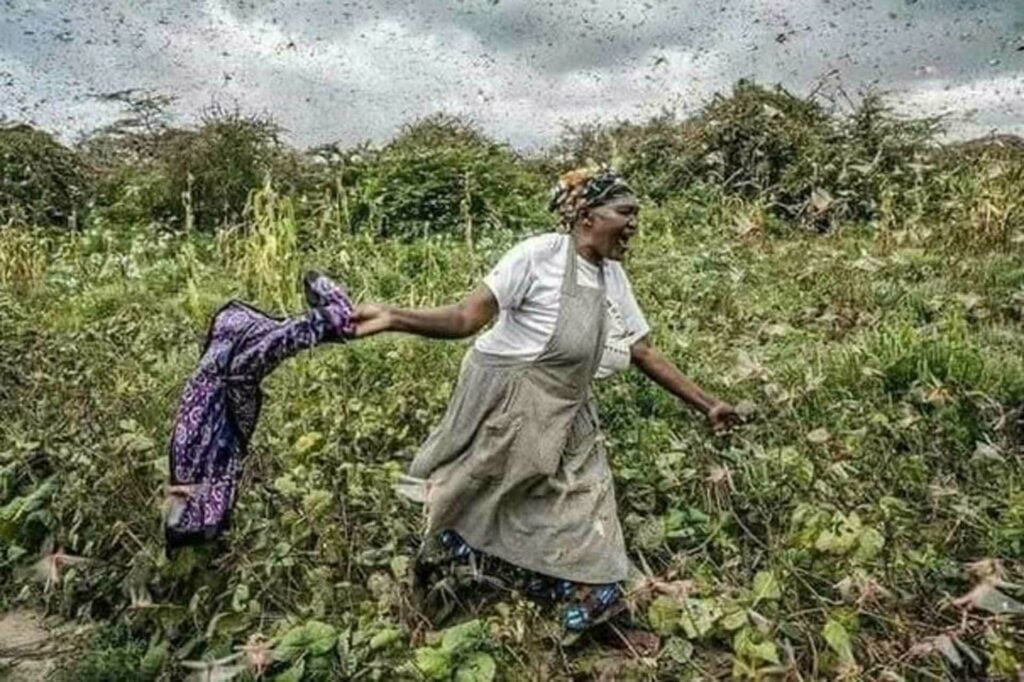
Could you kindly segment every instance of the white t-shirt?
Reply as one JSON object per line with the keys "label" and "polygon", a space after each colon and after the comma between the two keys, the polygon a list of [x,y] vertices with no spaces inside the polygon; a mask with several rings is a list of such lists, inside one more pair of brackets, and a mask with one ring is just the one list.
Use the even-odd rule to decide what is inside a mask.
{"label": "white t-shirt", "polygon": [[[500,309],[497,321],[487,332],[476,339],[475,346],[479,351],[529,361],[536,359],[543,350],[556,326],[567,253],[571,240],[567,234],[548,233],[524,240],[506,252],[484,281],[496,298]],[[637,303],[622,264],[616,261],[605,260],[603,264],[606,290],[608,338],[596,377],[602,377],[629,366],[631,344],[649,333],[650,328]],[[578,285],[598,289],[598,267],[576,254]]]}

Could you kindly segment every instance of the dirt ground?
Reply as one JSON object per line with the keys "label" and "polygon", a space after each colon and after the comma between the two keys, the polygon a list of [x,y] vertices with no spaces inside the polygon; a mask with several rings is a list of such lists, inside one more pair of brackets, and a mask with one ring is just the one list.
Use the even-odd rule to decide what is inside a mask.
{"label": "dirt ground", "polygon": [[45,680],[47,675],[55,666],[58,644],[41,619],[35,612],[28,610],[18,610],[4,613],[0,618],[0,680],[7,682],[36,682]]}

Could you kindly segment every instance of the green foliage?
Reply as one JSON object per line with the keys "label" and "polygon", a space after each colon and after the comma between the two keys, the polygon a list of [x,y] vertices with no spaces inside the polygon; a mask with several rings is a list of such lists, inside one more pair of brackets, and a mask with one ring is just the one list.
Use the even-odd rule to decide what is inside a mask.
{"label": "green foliage", "polygon": [[41,230],[19,229],[0,230],[0,285],[22,296],[28,295],[35,286],[40,283],[44,275],[48,258],[46,234]]}
{"label": "green foliage", "polygon": [[[146,643],[135,638],[129,630],[122,626],[103,627],[91,637],[82,654],[66,661],[65,665],[57,670],[52,678],[60,682],[134,682],[140,679],[140,673],[145,668],[154,666],[154,655],[147,652]],[[152,669],[159,670],[159,666]]]}
{"label": "green foliage", "polygon": [[832,120],[818,103],[796,97],[780,87],[771,90],[746,81],[739,81],[730,96],[716,95],[699,116],[703,150],[711,170],[727,187],[748,197],[778,188],[785,195],[792,193],[790,186],[793,174],[807,171],[799,166],[815,161],[813,157],[818,147],[832,142]]}
{"label": "green foliage", "polygon": [[199,128],[170,137],[160,151],[159,168],[166,182],[163,200],[152,208],[155,218],[174,224],[186,226],[190,223],[202,231],[240,222],[251,192],[263,186],[268,176],[274,177],[283,189],[287,189],[293,174],[290,166],[294,163],[280,141],[280,127],[267,116],[246,115],[236,111],[213,108],[204,113]]}
{"label": "green foliage", "polygon": [[617,168],[637,191],[657,201],[662,201],[699,178],[704,162],[694,145],[699,143],[697,127],[688,122],[681,122],[673,112],[666,111],[644,122],[619,121],[610,125],[595,124],[567,125],[558,141],[550,151],[542,168],[552,177],[567,167],[577,167],[604,160]]}
{"label": "green foliage", "polygon": [[331,149],[320,150],[323,166],[321,183],[328,185],[323,210],[341,203],[342,209],[335,213],[348,229],[385,237],[414,238],[437,234],[459,235],[470,241],[498,230],[506,229],[518,232],[545,223],[546,217],[540,195],[546,189],[545,180],[532,173],[508,147],[489,140],[473,125],[459,118],[438,114],[406,125],[391,142],[379,149],[362,148],[341,153]]}
{"label": "green foliage", "polygon": [[722,187],[726,192],[761,203],[771,215],[801,227],[825,232],[844,222],[880,220],[918,207],[929,182],[937,125],[933,120],[907,120],[896,117],[877,94],[866,95],[847,116],[839,116],[815,99],[802,99],[780,87],[770,89],[741,79],[728,96],[718,94],[696,114],[683,120],[667,111],[643,123],[623,121],[609,126],[594,124],[568,128],[552,152],[549,163],[578,165],[590,159],[613,160],[640,192],[660,202],[692,185]]}
{"label": "green foliage", "polygon": [[[149,230],[148,197],[120,216],[110,206],[80,232],[14,229],[0,236],[0,601],[42,605],[61,617],[116,624],[122,635],[77,656],[72,679],[113,679],[129,668],[178,679],[189,665],[234,669],[262,662],[267,675],[290,679],[525,679],[587,675],[739,678],[933,676],[1013,676],[1020,665],[1024,478],[1018,463],[1024,442],[1024,359],[1020,352],[1024,273],[1014,248],[1024,240],[1016,155],[948,148],[930,159],[931,170],[903,165],[927,137],[872,108],[839,120],[782,92],[742,86],[698,117],[594,137],[577,151],[601,157],[611,138],[645,193],[641,229],[625,267],[660,348],[701,385],[730,400],[755,403],[754,419],[729,436],[713,437],[700,419],[635,371],[596,385],[627,547],[649,576],[628,594],[638,621],[663,636],[661,653],[625,664],[586,636],[556,655],[557,622],[514,595],[498,605],[460,598],[470,621],[433,634],[409,609],[410,544],[421,530],[421,511],[394,494],[391,484],[444,412],[466,345],[393,335],[317,349],[287,362],[264,383],[267,395],[228,534],[220,544],[163,555],[161,513],[170,419],[213,310],[233,296],[285,315],[302,310],[297,274],[310,266],[339,276],[358,300],[429,306],[452,302],[476,285],[504,250],[547,219],[540,194],[556,168],[522,160],[451,119],[415,126],[390,145],[321,155],[294,191],[262,177],[247,192],[241,227],[216,233]],[[825,215],[839,227],[825,235],[791,229],[810,214],[778,208],[809,200],[823,186],[833,199]],[[877,161],[876,170],[824,171],[827,138]],[[156,193],[166,186],[158,152],[137,152]],[[466,168],[484,180],[463,204]],[[691,141],[710,140],[724,151],[721,159]]]}
{"label": "green foliage", "polygon": [[77,153],[62,144],[49,133],[24,124],[5,124],[0,127],[0,230],[8,222],[73,228],[81,224],[87,210],[94,180],[91,172]]}
{"label": "green foliage", "polygon": [[337,632],[331,625],[314,620],[293,628],[282,637],[275,650],[275,656],[278,660],[287,661],[292,661],[304,655],[318,656],[326,654],[334,648],[337,638]]}
{"label": "green foliage", "polygon": [[126,117],[88,137],[80,147],[104,172],[97,191],[98,219],[113,224],[154,221],[175,229],[197,229],[207,231],[240,224],[247,207],[250,194],[272,178],[280,190],[291,191],[298,187],[304,169],[301,157],[281,142],[281,129],[269,116],[244,113],[215,106],[203,112],[199,125],[193,128],[176,128],[168,125],[165,107],[171,102],[167,98],[147,97],[126,102]]}
{"label": "green foliage", "polygon": [[492,682],[496,673],[496,665],[493,658],[485,651],[479,648],[487,646],[488,641],[486,624],[479,620],[471,620],[444,630],[439,646],[426,646],[418,648],[415,653],[415,667],[428,680],[452,680],[456,682]]}

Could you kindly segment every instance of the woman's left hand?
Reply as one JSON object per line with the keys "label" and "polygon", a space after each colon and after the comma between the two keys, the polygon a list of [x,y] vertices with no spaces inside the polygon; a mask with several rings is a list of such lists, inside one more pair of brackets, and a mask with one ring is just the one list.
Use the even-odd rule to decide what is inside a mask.
{"label": "woman's left hand", "polygon": [[709,410],[706,415],[713,432],[718,433],[726,433],[733,425],[739,421],[739,416],[735,408],[730,404],[723,402],[716,402]]}

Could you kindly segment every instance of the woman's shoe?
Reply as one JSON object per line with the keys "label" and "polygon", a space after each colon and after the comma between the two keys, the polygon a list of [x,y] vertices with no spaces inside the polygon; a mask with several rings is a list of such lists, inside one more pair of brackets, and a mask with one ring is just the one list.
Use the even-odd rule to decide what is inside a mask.
{"label": "woman's shoe", "polygon": [[312,270],[306,272],[303,278],[303,288],[306,300],[309,305],[319,311],[328,324],[329,333],[325,340],[332,341],[345,341],[353,337],[355,328],[352,318],[354,307],[344,287],[336,283],[321,273]]}

